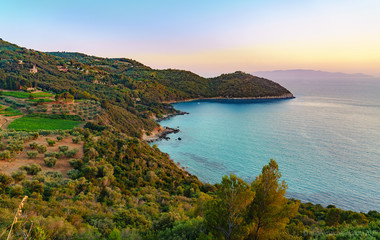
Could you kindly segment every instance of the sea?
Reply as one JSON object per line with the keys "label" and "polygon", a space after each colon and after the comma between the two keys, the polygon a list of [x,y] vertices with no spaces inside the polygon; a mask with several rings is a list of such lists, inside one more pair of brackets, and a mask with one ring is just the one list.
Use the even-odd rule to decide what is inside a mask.
{"label": "sea", "polygon": [[233,174],[250,183],[260,174],[263,167],[273,158],[278,164],[283,179],[288,184],[287,197],[325,206],[332,205],[347,210],[366,212],[373,210],[380,211],[380,79],[355,79],[299,80],[276,81],[293,93],[297,98],[282,100],[226,101],[219,102],[208,100],[185,102],[174,104],[174,108],[190,113],[187,115],[177,116],[161,122],[160,125],[180,129],[180,133],[169,135],[170,139],[155,142],[161,151],[168,153],[173,161],[178,163],[190,173],[196,175],[201,181],[213,184],[221,181],[223,176]]}

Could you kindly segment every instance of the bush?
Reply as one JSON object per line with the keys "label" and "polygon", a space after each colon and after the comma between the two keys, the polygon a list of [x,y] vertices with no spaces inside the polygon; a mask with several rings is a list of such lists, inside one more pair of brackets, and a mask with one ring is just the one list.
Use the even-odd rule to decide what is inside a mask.
{"label": "bush", "polygon": [[26,171],[22,170],[18,170],[18,171],[13,172],[11,176],[12,176],[12,177],[16,183],[21,181],[25,180],[26,176]]}
{"label": "bush", "polygon": [[73,143],[74,143],[78,144],[80,141],[80,137],[73,137],[72,139]]}
{"label": "bush", "polygon": [[56,152],[56,156],[55,154],[56,158],[61,158],[65,156],[65,153],[63,152]]}
{"label": "bush", "polygon": [[24,166],[19,169],[26,170],[27,173],[31,175],[35,175],[39,172],[43,170],[42,169],[40,165],[38,164],[29,164],[31,165]]}
{"label": "bush", "polygon": [[11,154],[9,150],[3,150],[5,151],[1,151],[0,154],[0,160],[7,160],[11,158]]}
{"label": "bush", "polygon": [[45,159],[44,157],[44,162],[47,167],[54,167],[57,161],[57,158],[51,157],[46,157]]}
{"label": "bush", "polygon": [[48,171],[44,173],[44,176],[47,177],[57,179],[62,179],[62,174],[61,172],[53,171]]}
{"label": "bush", "polygon": [[81,175],[81,174],[79,170],[75,169],[70,169],[72,170],[67,171],[67,175],[72,179],[76,179],[82,176]]}
{"label": "bush", "polygon": [[68,151],[69,147],[67,146],[59,146],[59,150],[62,152],[64,152]]}
{"label": "bush", "polygon": [[31,160],[32,159],[33,159],[37,157],[38,153],[38,151],[28,151],[27,154]]}
{"label": "bush", "polygon": [[24,150],[24,146],[22,141],[15,141],[17,142],[12,142],[7,145],[6,150],[8,150],[12,152],[17,152],[22,151]]}
{"label": "bush", "polygon": [[73,168],[78,169],[83,165],[83,161],[80,159],[73,159],[69,160],[69,163]]}
{"label": "bush", "polygon": [[11,197],[15,197],[23,195],[24,191],[23,192],[23,187],[21,185],[17,184],[15,185],[14,185],[10,188],[10,192],[9,192]]}
{"label": "bush", "polygon": [[47,152],[46,154],[45,152],[45,157],[49,157],[60,158],[64,156],[64,153],[62,152]]}
{"label": "bush", "polygon": [[63,139],[63,137],[62,136],[58,136],[56,137],[58,141],[64,140]]}
{"label": "bush", "polygon": [[37,149],[37,148],[39,144],[35,142],[31,143],[29,145],[31,149]]}
{"label": "bush", "polygon": [[73,149],[69,151],[65,151],[64,153],[66,157],[73,157],[77,154],[78,150],[79,149]]}
{"label": "bush", "polygon": [[46,136],[50,135],[52,131],[50,130],[40,130],[38,131],[40,135]]}
{"label": "bush", "polygon": [[38,139],[39,135],[39,133],[37,132],[35,132],[31,134],[32,139],[34,140]]}
{"label": "bush", "polygon": [[7,175],[5,174],[0,173],[0,193],[4,192],[5,189],[12,183],[13,179]]}
{"label": "bush", "polygon": [[38,153],[45,153],[47,150],[47,146],[43,145],[38,145],[37,148]]}
{"label": "bush", "polygon": [[49,146],[53,146],[57,143],[56,142],[55,140],[52,140],[48,138],[46,138],[46,140]]}
{"label": "bush", "polygon": [[56,152],[46,152],[45,155],[45,157],[55,157],[56,156]]}

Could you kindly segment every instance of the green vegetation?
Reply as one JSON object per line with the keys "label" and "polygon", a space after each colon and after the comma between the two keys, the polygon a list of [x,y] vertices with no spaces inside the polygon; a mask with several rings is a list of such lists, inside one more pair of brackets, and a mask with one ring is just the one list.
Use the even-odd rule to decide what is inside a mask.
{"label": "green vegetation", "polygon": [[51,168],[54,167],[57,161],[57,159],[53,157],[46,157],[45,159],[44,157],[44,162],[46,166],[51,167]]}
{"label": "green vegetation", "polygon": [[51,97],[55,95],[54,94],[45,92],[40,92],[32,93],[20,91],[0,91],[0,95],[7,96],[9,96],[17,98],[25,98],[25,99],[30,97],[31,95],[35,98]]}
{"label": "green vegetation", "polygon": [[[99,126],[112,126],[130,136],[141,138],[143,131],[151,131],[158,126],[153,117],[177,112],[172,106],[164,103],[164,101],[177,101],[192,98],[227,97],[249,97],[280,96],[291,93],[276,83],[241,72],[236,72],[232,74],[225,74],[215,78],[204,78],[188,71],[170,69],[166,70],[155,70],[131,59],[119,58],[112,59],[95,57],[77,53],[45,53],[29,50],[7,42],[0,40],[0,88],[11,90],[26,89],[30,87],[37,87],[45,91],[55,92],[62,99],[86,99],[98,107],[83,106],[72,111],[87,120],[95,120]],[[66,109],[54,109],[54,113],[68,114]],[[38,72],[32,75],[29,70],[35,65]],[[64,66],[69,70],[66,72],[58,71],[60,66]],[[28,93],[15,92],[19,94],[24,94],[25,99],[29,97]],[[41,112],[47,111],[42,108],[37,110]],[[97,117],[101,112],[101,117]],[[23,61],[21,65],[19,60]]]}
{"label": "green vegetation", "polygon": [[35,175],[39,172],[43,170],[42,169],[40,165],[36,164],[29,164],[31,165],[24,166],[19,169],[21,169],[26,171],[28,173],[26,174]]}
{"label": "green vegetation", "polygon": [[63,129],[61,130],[72,129],[82,123],[78,121],[77,121],[58,119],[52,119],[44,118],[32,117],[24,116],[20,118],[13,121],[8,127],[10,129],[19,130],[36,131],[42,129],[46,130],[50,130]]}
{"label": "green vegetation", "polygon": [[41,102],[45,103],[46,102],[54,102],[54,100],[50,99],[43,98],[40,98],[36,99],[31,99],[27,100],[27,101],[39,103]]}
{"label": "green vegetation", "polygon": [[28,157],[32,159],[36,158],[39,152],[37,151],[28,151],[27,153]]}
{"label": "green vegetation", "polygon": [[22,111],[21,113],[18,109],[14,109],[13,107],[7,107],[3,105],[0,105],[0,114],[6,116],[13,116],[22,115]]}
{"label": "green vegetation", "polygon": [[27,117],[48,118],[46,119],[64,119],[66,120],[79,121],[83,119],[79,116],[77,115],[72,115],[56,114],[52,115],[50,114],[38,113],[34,113],[32,114],[28,114]]}
{"label": "green vegetation", "polygon": [[0,160],[7,160],[11,159],[11,152],[8,150],[3,150],[5,151],[1,151],[0,154]]}

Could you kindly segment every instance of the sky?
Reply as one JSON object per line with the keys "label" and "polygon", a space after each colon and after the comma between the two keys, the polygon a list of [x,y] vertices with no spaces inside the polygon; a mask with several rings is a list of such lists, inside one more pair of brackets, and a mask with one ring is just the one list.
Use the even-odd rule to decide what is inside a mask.
{"label": "sky", "polygon": [[189,70],[201,75],[209,77],[238,70],[249,72],[285,69],[308,69],[350,73],[364,73],[380,77],[380,0],[261,0],[141,0],[68,0],[62,1],[40,0],[0,0],[0,38],[24,47],[42,51],[70,51],[105,57],[124,57],[134,59],[153,68],[161,69],[172,68]]}

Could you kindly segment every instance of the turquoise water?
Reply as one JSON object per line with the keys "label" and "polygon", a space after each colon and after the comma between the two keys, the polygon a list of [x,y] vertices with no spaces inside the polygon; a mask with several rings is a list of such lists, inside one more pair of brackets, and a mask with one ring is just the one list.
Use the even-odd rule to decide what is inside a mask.
{"label": "turquoise water", "polygon": [[[283,179],[288,183],[288,197],[294,197],[301,200],[326,205],[333,204],[343,209],[359,211],[380,210],[380,80],[350,81],[335,80],[326,82],[295,81],[279,82],[293,92],[297,98],[288,100],[261,101],[246,103],[193,102],[175,104],[175,108],[191,113],[188,115],[178,116],[162,122],[161,126],[180,127],[180,132],[172,135],[170,140],[155,142],[162,151],[168,153],[174,161],[179,163],[202,181],[212,183],[220,182],[223,175],[232,173],[249,182],[259,174],[262,168],[272,158],[278,162]],[[179,136],[182,140],[176,140]]]}

